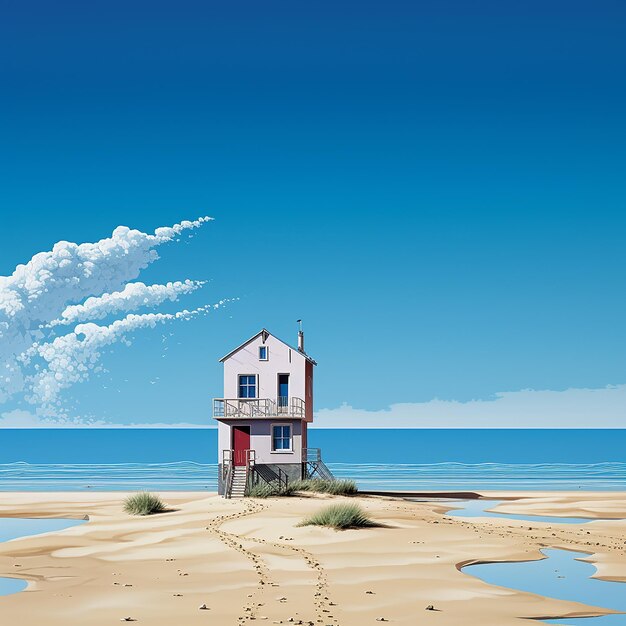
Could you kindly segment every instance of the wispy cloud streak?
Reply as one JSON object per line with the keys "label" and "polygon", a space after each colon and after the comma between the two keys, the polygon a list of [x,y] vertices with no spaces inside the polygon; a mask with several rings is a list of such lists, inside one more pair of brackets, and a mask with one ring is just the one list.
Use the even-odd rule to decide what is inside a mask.
{"label": "wispy cloud streak", "polygon": [[207,305],[191,310],[182,310],[173,314],[163,313],[131,314],[108,325],[99,325],[92,322],[77,325],[72,332],[56,338],[51,342],[40,344],[35,343],[26,354],[25,362],[29,362],[38,356],[46,363],[44,369],[32,377],[31,394],[26,398],[34,404],[44,404],[54,401],[61,390],[88,379],[100,359],[103,348],[123,340],[129,333],[146,328],[154,328],[160,324],[177,320],[187,321],[218,308],[226,302],[225,300],[212,305]]}
{"label": "wispy cloud streak", "polygon": [[103,319],[110,315],[114,315],[142,308],[154,308],[167,301],[176,301],[182,295],[189,294],[204,285],[206,281],[198,281],[186,280],[160,284],[146,285],[141,282],[127,284],[122,291],[111,293],[106,293],[98,297],[90,297],[82,304],[68,306],[62,313],[60,318],[51,322],[49,326],[68,325],[75,323]]}

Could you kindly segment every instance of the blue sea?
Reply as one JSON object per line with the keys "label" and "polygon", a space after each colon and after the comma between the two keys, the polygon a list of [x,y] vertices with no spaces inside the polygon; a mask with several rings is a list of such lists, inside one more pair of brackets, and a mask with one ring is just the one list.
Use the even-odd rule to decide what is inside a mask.
{"label": "blue sea", "polygon": [[[337,476],[354,478],[362,490],[484,490],[488,489],[527,490],[626,490],[626,430],[419,429],[310,429],[309,446],[321,448],[324,460]],[[217,431],[213,429],[1,429],[0,434],[0,491],[34,490],[217,490]]]}

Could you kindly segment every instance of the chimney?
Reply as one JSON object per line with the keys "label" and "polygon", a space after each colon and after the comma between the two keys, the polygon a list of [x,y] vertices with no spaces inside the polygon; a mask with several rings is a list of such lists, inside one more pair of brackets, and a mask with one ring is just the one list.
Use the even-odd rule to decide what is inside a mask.
{"label": "chimney", "polygon": [[299,323],[298,340],[298,351],[302,353],[304,353],[304,334],[302,330],[302,320],[297,320],[298,325]]}

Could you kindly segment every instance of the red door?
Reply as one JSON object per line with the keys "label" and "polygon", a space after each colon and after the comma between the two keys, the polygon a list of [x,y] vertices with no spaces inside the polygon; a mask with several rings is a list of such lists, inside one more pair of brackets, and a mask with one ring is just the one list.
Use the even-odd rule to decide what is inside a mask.
{"label": "red door", "polygon": [[232,426],[233,434],[234,465],[239,466],[246,465],[246,451],[250,449],[250,426]]}

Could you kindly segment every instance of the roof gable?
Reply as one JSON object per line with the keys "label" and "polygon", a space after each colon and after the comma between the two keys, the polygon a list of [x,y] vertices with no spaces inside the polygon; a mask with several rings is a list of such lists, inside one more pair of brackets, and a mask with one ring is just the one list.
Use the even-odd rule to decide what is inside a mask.
{"label": "roof gable", "polygon": [[302,355],[305,359],[314,365],[318,365],[315,360],[305,353],[300,351],[271,333],[267,329],[263,328],[263,329],[238,346],[220,359],[219,362],[223,362],[249,344],[260,336],[264,334],[264,342],[269,335],[298,354]]}

